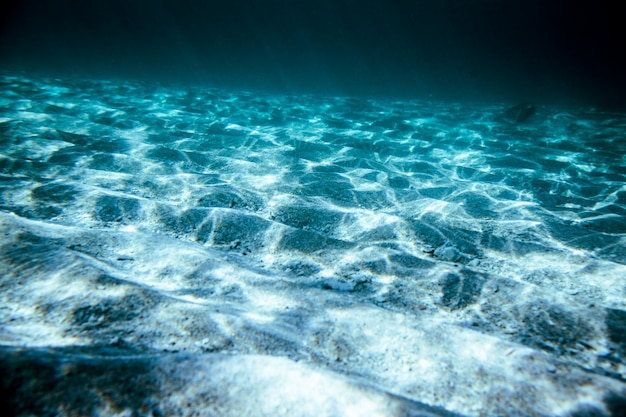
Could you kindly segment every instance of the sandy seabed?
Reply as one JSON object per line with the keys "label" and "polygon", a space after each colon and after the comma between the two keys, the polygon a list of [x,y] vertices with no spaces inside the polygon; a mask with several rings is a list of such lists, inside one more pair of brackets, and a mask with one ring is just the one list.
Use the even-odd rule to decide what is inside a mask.
{"label": "sandy seabed", "polygon": [[626,401],[626,115],[592,108],[560,108],[537,105],[537,113],[522,123],[502,117],[509,104],[376,100],[339,97],[287,96],[186,87],[170,87],[119,81],[67,80],[4,72],[0,77],[0,359],[3,407],[16,415],[225,416],[622,416]]}

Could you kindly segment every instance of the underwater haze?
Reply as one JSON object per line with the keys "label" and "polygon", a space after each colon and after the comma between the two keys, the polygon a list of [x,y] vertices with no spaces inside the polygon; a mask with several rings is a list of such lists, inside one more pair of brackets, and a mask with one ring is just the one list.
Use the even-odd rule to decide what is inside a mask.
{"label": "underwater haze", "polygon": [[90,76],[293,93],[320,93],[336,95],[499,101],[607,105],[626,105],[626,66],[622,59],[626,12],[614,1],[600,0],[593,3],[577,0],[392,0],[89,0],[8,0],[0,10],[0,61],[3,67],[74,76]]}
{"label": "underwater haze", "polygon": [[211,1],[49,2],[26,0],[3,5],[0,52],[0,403],[9,415],[84,416],[624,416],[626,411],[626,136],[625,85],[618,56],[621,14],[600,2],[592,8],[574,2],[438,1]]}

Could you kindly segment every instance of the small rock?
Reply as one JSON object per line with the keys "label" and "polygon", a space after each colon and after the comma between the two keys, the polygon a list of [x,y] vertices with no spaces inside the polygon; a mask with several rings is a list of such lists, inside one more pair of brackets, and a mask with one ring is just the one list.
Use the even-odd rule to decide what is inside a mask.
{"label": "small rock", "polygon": [[458,260],[461,256],[459,251],[455,248],[451,246],[443,246],[436,249],[434,255],[443,260],[451,262]]}
{"label": "small rock", "polygon": [[475,258],[470,261],[469,261],[467,265],[470,267],[474,267],[479,266],[480,262],[480,260],[476,258]]}

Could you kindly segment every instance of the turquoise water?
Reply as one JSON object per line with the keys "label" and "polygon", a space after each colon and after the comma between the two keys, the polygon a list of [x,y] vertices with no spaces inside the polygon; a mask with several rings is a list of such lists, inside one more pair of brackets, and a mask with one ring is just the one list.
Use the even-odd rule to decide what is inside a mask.
{"label": "turquoise water", "polygon": [[[100,80],[60,79],[5,73],[0,78],[0,264],[2,293],[0,338],[3,366],[12,369],[9,386],[24,386],[30,369],[59,370],[64,362],[97,369],[89,392],[100,393],[84,407],[169,415],[220,406],[222,415],[308,415],[308,404],[323,415],[415,415],[420,412],[436,415],[569,415],[576,410],[616,411],[625,392],[626,260],[626,115],[589,107],[536,106],[536,113],[522,123],[503,116],[514,103],[483,103],[288,95]],[[49,405],[62,411],[89,372],[70,375]],[[104,395],[114,385],[106,372],[124,374],[144,391]],[[312,380],[321,391],[289,391],[289,387]],[[20,390],[25,402],[39,391]]]}

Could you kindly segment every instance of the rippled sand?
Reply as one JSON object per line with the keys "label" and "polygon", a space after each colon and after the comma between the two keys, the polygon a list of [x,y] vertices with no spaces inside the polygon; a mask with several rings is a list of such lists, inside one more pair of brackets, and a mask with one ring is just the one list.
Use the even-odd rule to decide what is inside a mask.
{"label": "rippled sand", "polygon": [[299,416],[372,415],[567,416],[577,412],[620,415],[626,401],[626,115],[589,108],[561,108],[537,105],[537,113],[521,124],[502,117],[510,103],[485,104],[272,95],[214,89],[179,88],[114,81],[62,80],[4,73],[0,78],[0,344],[5,395],[17,414],[92,415],[148,415]]}

